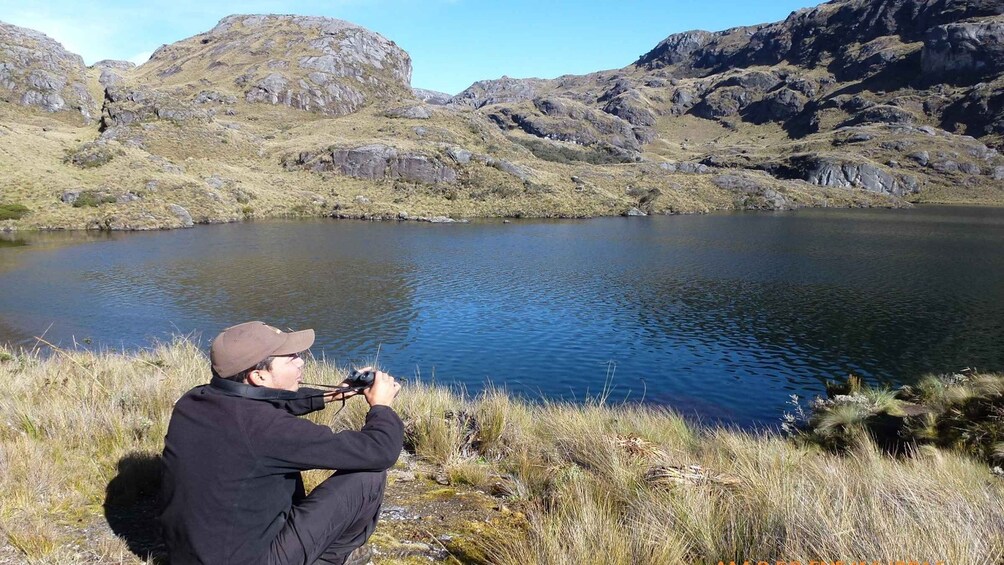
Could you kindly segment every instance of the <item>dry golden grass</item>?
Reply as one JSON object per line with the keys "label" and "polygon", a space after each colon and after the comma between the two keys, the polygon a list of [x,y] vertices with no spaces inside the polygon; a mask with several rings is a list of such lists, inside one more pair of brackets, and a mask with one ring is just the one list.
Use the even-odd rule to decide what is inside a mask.
{"label": "dry golden grass", "polygon": [[[636,406],[609,406],[596,399],[581,405],[528,403],[495,389],[473,397],[417,382],[408,384],[395,406],[408,425],[407,448],[440,468],[448,481],[489,490],[518,512],[500,526],[472,528],[478,535],[467,542],[478,550],[457,553],[469,562],[562,564],[595,563],[716,563],[723,561],[894,560],[988,565],[1004,559],[1004,482],[980,462],[933,449],[908,459],[891,459],[866,446],[845,457],[801,447],[780,437],[695,427],[667,410]],[[191,387],[206,382],[208,360],[194,344],[183,339],[134,354],[0,351],[0,380],[7,384],[0,405],[0,519],[3,533],[0,562],[61,563],[141,562],[123,538],[116,537],[106,525],[105,502],[142,501],[156,485],[155,466],[173,401]],[[337,413],[330,408],[311,417],[337,429],[360,426],[366,406],[357,399]],[[321,361],[310,364],[307,381],[338,382],[344,373]],[[316,484],[325,474],[310,473],[307,484]]]}

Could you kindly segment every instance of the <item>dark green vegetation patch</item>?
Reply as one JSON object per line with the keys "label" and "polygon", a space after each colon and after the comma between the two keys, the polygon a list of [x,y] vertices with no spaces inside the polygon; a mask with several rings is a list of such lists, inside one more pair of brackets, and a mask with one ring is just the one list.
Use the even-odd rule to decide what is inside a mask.
{"label": "dark green vegetation patch", "polygon": [[11,203],[13,204],[0,204],[0,220],[18,220],[30,212],[29,208],[21,204]]}
{"label": "dark green vegetation patch", "polygon": [[111,203],[115,203],[117,199],[113,196],[99,191],[82,191],[72,204],[74,208],[89,207],[96,207],[102,204]]}
{"label": "dark green vegetation patch", "polygon": [[964,371],[955,374],[926,377],[918,383],[893,390],[870,387],[854,375],[840,383],[828,383],[826,399],[817,399],[812,403],[810,414],[797,421],[799,415],[789,416],[785,427],[800,438],[833,451],[849,451],[864,441],[872,440],[885,451],[896,454],[906,453],[927,445],[954,450],[992,463],[1004,460],[1004,375]]}

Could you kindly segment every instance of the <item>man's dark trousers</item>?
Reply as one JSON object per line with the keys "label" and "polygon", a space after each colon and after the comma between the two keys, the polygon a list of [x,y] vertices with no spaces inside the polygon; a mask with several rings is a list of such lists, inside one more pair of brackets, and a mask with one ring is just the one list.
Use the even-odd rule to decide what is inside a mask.
{"label": "man's dark trousers", "polygon": [[386,472],[355,471],[341,473],[337,472],[317,486],[308,496],[294,504],[287,519],[286,524],[272,543],[266,564],[271,565],[314,564],[341,565],[354,549],[363,545],[375,529],[386,485]]}

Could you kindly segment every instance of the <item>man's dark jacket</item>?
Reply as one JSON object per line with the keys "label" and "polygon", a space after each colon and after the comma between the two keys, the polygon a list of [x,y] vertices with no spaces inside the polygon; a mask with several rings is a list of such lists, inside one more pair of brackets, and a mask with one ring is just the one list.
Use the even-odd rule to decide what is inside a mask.
{"label": "man's dark jacket", "polygon": [[300,470],[316,469],[381,471],[393,466],[402,448],[403,430],[401,420],[389,406],[372,406],[360,431],[338,432],[296,416],[324,408],[321,390],[303,389],[297,392],[255,387],[214,377],[210,384],[192,389],[176,402],[165,441],[161,523],[172,564],[200,563],[230,565],[260,562],[268,551],[271,542],[284,525],[293,502],[305,496]]}

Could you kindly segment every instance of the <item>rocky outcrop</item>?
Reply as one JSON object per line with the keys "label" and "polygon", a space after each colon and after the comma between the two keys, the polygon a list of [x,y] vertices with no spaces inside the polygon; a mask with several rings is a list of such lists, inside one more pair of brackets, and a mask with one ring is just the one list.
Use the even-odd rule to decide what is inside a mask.
{"label": "rocky outcrop", "polygon": [[122,74],[134,69],[136,66],[133,62],[118,60],[106,60],[95,62],[90,68],[100,70],[99,81],[102,86],[106,87],[118,84],[122,82]]}
{"label": "rocky outcrop", "polygon": [[110,131],[119,126],[124,126],[134,123],[158,119],[180,122],[195,119],[207,122],[213,115],[213,110],[196,109],[179,98],[163,92],[146,88],[131,88],[116,82],[105,87],[105,103],[103,107],[100,128],[102,132]]}
{"label": "rocky outcrop", "polygon": [[62,45],[40,32],[0,22],[0,100],[37,108],[49,112],[68,111],[78,113],[88,122],[96,111],[96,103],[88,92],[85,83],[86,68],[81,57],[65,50]]}
{"label": "rocky outcrop", "polygon": [[[893,36],[904,45],[923,40],[927,32],[934,27],[967,19],[1004,14],[1004,7],[999,0],[885,0],[881,2],[870,0],[840,0],[796,11],[783,21],[765,25],[740,27],[714,33],[694,31],[671,35],[635,62],[636,67],[650,69],[671,68],[681,76],[703,76],[729,69],[786,63],[813,68],[830,58],[837,67],[858,72],[868,72],[869,65],[860,65],[860,53],[851,54],[858,62],[846,61],[848,46],[869,44],[879,38]],[[879,44],[866,51],[862,59],[868,59],[873,53],[887,51]],[[856,76],[844,76],[845,81]],[[895,53],[885,55],[895,58]]]}
{"label": "rocky outcrop", "polygon": [[427,184],[452,184],[457,182],[458,178],[457,170],[437,157],[415,152],[404,152],[383,144],[372,144],[364,146],[349,148],[334,148],[321,152],[306,152],[286,157],[283,163],[287,169],[304,169],[316,172],[329,171],[356,178],[371,180],[398,180]]}
{"label": "rocky outcrop", "polygon": [[435,105],[446,105],[452,97],[452,95],[445,93],[426,89],[416,88],[412,88],[412,92],[415,97],[425,103]]}
{"label": "rocky outcrop", "polygon": [[385,116],[390,118],[413,119],[429,119],[432,115],[432,113],[428,107],[420,105],[413,106],[408,106],[391,109],[385,112]]}
{"label": "rocky outcrop", "polygon": [[460,107],[481,108],[488,105],[506,103],[516,103],[533,99],[537,94],[539,88],[548,82],[541,79],[514,79],[503,75],[500,79],[492,80],[478,81],[449,100],[448,105]]}
{"label": "rocky outcrop", "polygon": [[770,122],[785,122],[802,112],[809,99],[802,93],[789,88],[781,88],[768,94],[760,100],[747,106],[743,112],[744,119],[759,124]]}
{"label": "rocky outcrop", "polygon": [[[366,101],[365,94],[352,86],[328,80],[328,75],[321,73],[316,74],[317,82],[312,79],[301,79],[293,85],[282,73],[271,73],[260,80],[248,86],[245,92],[245,101],[256,103],[279,104],[303,110],[316,110],[323,113],[343,115],[353,112],[363,106]],[[246,84],[247,76],[238,79],[238,85]]]}
{"label": "rocky outcrop", "polygon": [[926,80],[952,83],[969,82],[1004,72],[1004,18],[996,18],[984,21],[952,23],[935,27],[928,31],[924,40],[921,61]]}
{"label": "rocky outcrop", "polygon": [[917,120],[917,116],[907,110],[896,106],[883,104],[872,105],[862,110],[850,121],[846,125],[869,123],[904,124],[913,124]]}
{"label": "rocky outcrop", "polygon": [[283,15],[236,15],[225,18],[209,32],[158,49],[141,70],[150,81],[167,85],[188,82],[197,77],[221,87],[238,88],[246,102],[280,105],[331,115],[342,115],[353,112],[375,99],[412,98],[410,86],[411,64],[409,55],[390,40],[354,24],[330,18]]}
{"label": "rocky outcrop", "polygon": [[765,179],[754,178],[746,174],[733,173],[714,176],[711,180],[712,184],[733,194],[735,205],[738,209],[755,210],[789,210],[794,206],[786,195],[775,188]]}
{"label": "rocky outcrop", "polygon": [[181,205],[175,204],[170,204],[168,207],[169,212],[179,221],[182,227],[193,227],[194,223],[193,219],[189,211]]}
{"label": "rocky outcrop", "polygon": [[903,196],[916,190],[915,183],[904,182],[882,167],[863,160],[852,160],[845,157],[826,156],[814,154],[792,156],[784,166],[773,172],[783,178],[797,178],[813,184],[827,187],[850,188],[858,188],[871,192],[895,196]]}
{"label": "rocky outcrop", "polygon": [[940,113],[940,126],[949,131],[955,131],[977,137],[992,135],[1004,136],[1004,78],[999,78],[991,83],[982,83],[975,85],[963,94],[946,105]]}
{"label": "rocky outcrop", "polygon": [[504,129],[520,129],[527,133],[539,137],[569,142],[587,146],[596,145],[613,149],[617,152],[637,153],[643,143],[650,141],[653,134],[647,127],[634,127],[628,121],[568,99],[553,97],[533,99],[532,108],[521,107],[515,108],[503,107],[489,114],[489,118]]}
{"label": "rocky outcrop", "polygon": [[636,61],[634,65],[649,68],[657,68],[676,65],[691,60],[695,52],[703,49],[717,37],[723,36],[721,32],[713,33],[701,30],[695,30],[671,35],[662,41],[654,48]]}
{"label": "rocky outcrop", "polygon": [[601,110],[622,119],[635,126],[646,128],[656,125],[656,115],[640,93],[636,90],[630,89],[607,100]]}
{"label": "rocky outcrop", "polygon": [[784,122],[799,114],[806,106],[809,100],[820,88],[817,82],[795,76],[783,78],[777,74],[760,71],[752,71],[728,76],[714,84],[709,90],[692,94],[684,90],[678,90],[673,94],[674,113],[688,113],[709,119],[717,119],[739,116],[746,121],[758,124],[769,122]]}

